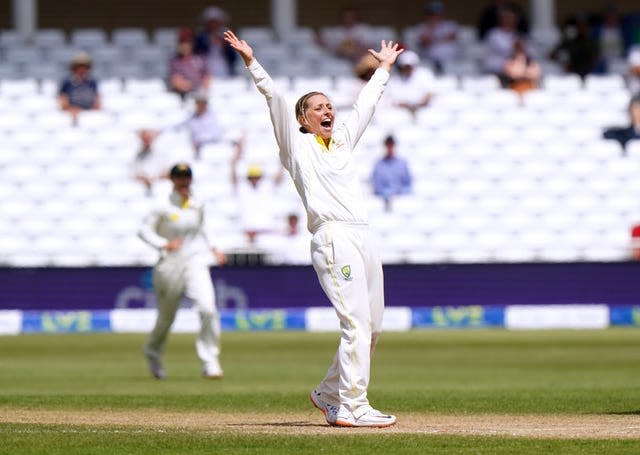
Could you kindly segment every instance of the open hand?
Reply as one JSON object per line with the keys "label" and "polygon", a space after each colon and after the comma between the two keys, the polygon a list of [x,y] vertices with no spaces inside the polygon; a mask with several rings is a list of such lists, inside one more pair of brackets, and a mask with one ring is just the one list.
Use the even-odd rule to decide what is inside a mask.
{"label": "open hand", "polygon": [[403,49],[399,49],[399,44],[392,41],[381,40],[381,46],[379,52],[372,49],[368,49],[368,52],[376,58],[380,62],[379,67],[389,71],[399,55],[405,50]]}
{"label": "open hand", "polygon": [[224,31],[224,37],[225,41],[229,43],[230,46],[240,54],[246,66],[250,66],[249,65],[253,59],[253,50],[249,44],[245,41],[238,38],[231,30]]}

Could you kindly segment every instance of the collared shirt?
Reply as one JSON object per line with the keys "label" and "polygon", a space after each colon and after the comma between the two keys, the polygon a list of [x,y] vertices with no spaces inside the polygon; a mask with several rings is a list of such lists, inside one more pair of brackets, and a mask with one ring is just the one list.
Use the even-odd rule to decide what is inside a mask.
{"label": "collared shirt", "polygon": [[200,88],[208,74],[206,63],[202,57],[194,54],[195,55],[185,56],[177,55],[171,58],[169,64],[169,71],[170,77],[174,75],[180,75],[192,83],[195,88]]}
{"label": "collared shirt", "polygon": [[[194,257],[200,257],[211,264],[213,260],[210,244],[204,229],[204,205],[200,202],[191,198],[184,203],[180,194],[173,192],[168,198],[160,202],[144,219],[138,233],[141,239],[158,250],[162,258],[167,257],[178,259],[190,259]],[[170,241],[177,238],[184,240],[180,249],[172,251],[167,251],[162,248]]]}
{"label": "collared shirt", "polygon": [[373,169],[372,180],[373,188],[375,194],[386,198],[393,195],[410,193],[412,181],[407,162],[404,159],[397,157],[386,158],[386,157],[377,162]]}
{"label": "collared shirt", "polygon": [[280,93],[270,76],[254,58],[248,69],[259,91],[265,96],[269,108],[275,136],[280,150],[280,160],[284,167],[290,174],[307,212],[308,230],[313,233],[326,222],[341,222],[357,224],[367,224],[368,220],[357,165],[353,158],[353,150],[369,123],[389,78],[389,73],[379,67],[370,80],[361,91],[352,110],[342,123],[336,125],[328,148],[318,141],[315,135],[301,133],[288,99]]}
{"label": "collared shirt", "polygon": [[61,85],[59,91],[59,95],[65,95],[68,97],[70,105],[78,107],[82,109],[92,109],[98,95],[98,91],[97,82],[93,79],[87,79],[81,80],[74,77],[71,77],[64,80]]}

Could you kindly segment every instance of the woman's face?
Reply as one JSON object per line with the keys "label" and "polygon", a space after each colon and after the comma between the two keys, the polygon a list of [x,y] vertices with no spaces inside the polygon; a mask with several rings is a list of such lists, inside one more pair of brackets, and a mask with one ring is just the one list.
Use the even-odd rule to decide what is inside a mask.
{"label": "woman's face", "polygon": [[324,139],[330,139],[332,134],[335,116],[335,112],[331,103],[325,95],[318,94],[310,97],[307,101],[307,106],[304,111],[304,115],[298,119],[301,125],[305,127],[308,132],[315,134]]}
{"label": "woman's face", "polygon": [[187,176],[175,176],[171,178],[172,184],[173,182],[174,191],[181,195],[184,199],[188,199],[190,193],[190,189],[192,178]]}

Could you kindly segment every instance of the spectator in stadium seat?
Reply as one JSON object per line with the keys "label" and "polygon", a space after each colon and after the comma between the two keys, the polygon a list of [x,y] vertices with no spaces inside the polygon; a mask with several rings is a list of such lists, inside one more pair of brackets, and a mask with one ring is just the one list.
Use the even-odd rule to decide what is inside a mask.
{"label": "spectator in stadium seat", "polygon": [[241,179],[238,168],[243,156],[246,138],[242,137],[236,144],[236,150],[230,163],[231,171],[231,183],[240,208],[240,222],[247,239],[248,244],[253,245],[261,234],[271,233],[275,231],[274,224],[274,214],[272,210],[272,201],[276,194],[276,190],[282,181],[283,173],[279,172],[275,175],[272,182],[266,182],[262,167],[255,163],[249,163],[246,170],[246,179]]}
{"label": "spectator in stadium seat", "polygon": [[626,80],[627,86],[632,95],[640,95],[640,44],[630,47],[627,59],[627,63]]}
{"label": "spectator in stadium seat", "polygon": [[434,77],[432,72],[427,68],[420,65],[420,58],[414,51],[406,50],[397,58],[397,70],[399,77],[391,79],[388,84],[387,95],[387,100],[391,105],[409,111],[414,117],[419,110],[428,106],[433,96],[433,91]]}
{"label": "spectator in stadium seat", "polygon": [[457,35],[458,27],[457,22],[446,19],[443,3],[439,1],[432,1],[425,9],[425,16],[423,22],[417,26],[419,53],[421,57],[432,64],[436,74],[442,74],[447,63],[455,59],[458,55]]}
{"label": "spectator in stadium seat", "polygon": [[409,194],[412,190],[412,179],[407,161],[402,158],[397,156],[395,150],[396,142],[394,136],[390,135],[384,139],[385,155],[375,163],[372,175],[372,183],[374,194],[384,199],[386,210],[390,210],[393,197],[398,195]]}
{"label": "spectator in stadium seat", "polygon": [[563,28],[563,36],[561,40],[550,53],[550,58],[558,62],[564,67],[565,71],[576,74],[583,78],[588,74],[597,72],[600,58],[599,44],[596,38],[593,36],[588,17],[584,14],[577,14],[576,16],[567,20]]}
{"label": "spectator in stadium seat", "polygon": [[506,62],[514,55],[516,43],[521,40],[526,49],[528,44],[520,33],[517,28],[517,15],[511,8],[502,8],[500,12],[498,25],[490,30],[485,37],[485,52],[483,64],[483,68],[486,73],[494,74],[502,80],[505,78],[504,71]]}
{"label": "spectator in stadium seat", "polygon": [[518,39],[515,44],[514,54],[505,63],[503,84],[505,88],[508,88],[514,91],[521,97],[526,92],[530,90],[539,88],[542,75],[542,68],[538,61],[529,54],[522,40]]}
{"label": "spectator in stadium seat", "polygon": [[70,113],[74,124],[76,123],[79,112],[86,110],[92,110],[101,109],[101,100],[99,94],[97,81],[91,77],[92,60],[89,54],[85,52],[78,52],[74,57],[70,63],[70,75],[65,79],[61,83],[58,94],[58,100],[61,109]]}
{"label": "spectator in stadium seat", "polygon": [[189,132],[194,152],[194,157],[197,161],[201,156],[201,150],[204,145],[211,143],[218,143],[222,141],[224,136],[217,114],[209,105],[209,98],[207,93],[203,91],[196,91],[191,94],[195,104],[195,110],[192,115],[182,122],[169,128],[173,129],[186,128]]}
{"label": "spectator in stadium seat", "polygon": [[319,32],[316,37],[318,44],[338,57],[346,59],[355,64],[368,52],[367,50],[372,47],[370,36],[370,27],[360,21],[357,9],[353,7],[346,7],[341,14],[341,26],[329,33]]}
{"label": "spectator in stadium seat", "polygon": [[613,5],[608,5],[602,11],[598,18],[598,22],[594,28],[594,34],[599,44],[600,59],[597,70],[598,73],[604,73],[608,72],[610,64],[620,59],[624,58],[625,50],[625,46],[620,14],[617,8]]}
{"label": "spectator in stadium seat", "polygon": [[623,154],[626,154],[626,146],[629,141],[633,140],[640,139],[640,94],[636,94],[631,99],[629,103],[629,107],[630,125],[625,127],[613,127],[605,129],[602,136],[606,139],[610,139],[618,141],[621,145],[623,149]]}
{"label": "spectator in stadium seat", "polygon": [[195,43],[195,53],[203,56],[206,61],[208,70],[212,77],[217,78],[226,78],[235,75],[235,63],[237,59],[237,54],[224,40],[223,34],[227,26],[229,19],[228,15],[225,11],[218,7],[213,6],[205,9],[202,15],[203,30],[198,33]]}
{"label": "spectator in stadium seat", "polygon": [[518,33],[523,36],[527,36],[529,31],[529,26],[527,18],[521,7],[516,3],[505,0],[492,0],[482,11],[480,14],[477,27],[478,31],[478,39],[483,40],[485,39],[489,31],[498,25],[500,21],[500,11],[506,7],[515,13],[517,17],[516,21]]}
{"label": "spectator in stadium seat", "polygon": [[171,163],[171,158],[167,156],[159,150],[156,150],[153,145],[158,134],[157,130],[143,129],[138,132],[140,143],[140,148],[134,159],[133,166],[133,178],[137,181],[144,185],[147,196],[152,196],[154,184],[158,181],[169,178],[169,171]]}
{"label": "spectator in stadium seat", "polygon": [[177,53],[169,60],[169,82],[170,90],[178,93],[184,100],[188,94],[200,90],[208,91],[211,79],[206,63],[202,56],[194,54],[193,50],[194,46],[194,35],[191,29],[185,28],[180,30],[178,37],[178,46]]}

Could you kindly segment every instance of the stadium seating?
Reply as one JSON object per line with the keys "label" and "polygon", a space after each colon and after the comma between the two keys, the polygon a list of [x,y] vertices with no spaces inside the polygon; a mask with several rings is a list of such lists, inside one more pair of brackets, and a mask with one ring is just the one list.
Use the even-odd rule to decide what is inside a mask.
{"label": "stadium seating", "polygon": [[[500,88],[497,78],[480,74],[472,50],[433,82],[435,95],[431,105],[414,116],[383,104],[359,145],[359,177],[368,190],[371,168],[382,153],[382,138],[394,133],[400,154],[408,159],[414,179],[414,193],[393,200],[389,211],[378,197],[367,195],[367,206],[385,263],[442,262],[624,260],[629,256],[629,227],[640,219],[640,141],[628,143],[626,155],[616,142],[600,139],[603,127],[627,122],[628,93],[620,73],[581,78],[559,72],[547,72],[542,89],[528,92],[521,101],[514,93]],[[155,198],[167,193],[168,184],[159,184],[151,198],[131,177],[130,166],[139,144],[135,132],[141,128],[174,124],[190,114],[192,106],[167,91],[164,80],[167,60],[175,48],[176,28],[160,28],[149,33],[140,29],[119,29],[108,33],[100,29],[73,30],[67,36],[59,29],[39,30],[32,42],[24,46],[11,31],[0,32],[0,191],[5,216],[0,221],[0,263],[15,266],[151,265],[156,254],[135,236],[136,227]],[[350,65],[332,59],[315,46],[311,29],[303,29],[279,42],[271,29],[250,26],[239,33],[256,44],[256,51],[292,104],[300,93],[314,89],[333,94],[340,110],[348,108],[362,83],[351,74]],[[231,140],[247,130],[248,154],[272,174],[280,165],[264,102],[243,72],[233,79],[215,80],[210,95]],[[251,249],[239,227],[239,214],[229,181],[229,162],[234,150],[230,141],[204,147],[201,160],[192,163],[197,176],[195,187],[213,216],[207,230],[228,252]],[[56,109],[57,82],[66,74],[68,62],[79,48],[92,52],[104,106],[102,111],[81,113],[73,127],[69,116]],[[187,134],[176,132],[166,135],[162,143],[176,158],[192,160]],[[292,187],[286,186],[275,208],[275,222],[283,224],[287,212],[300,206]],[[459,38],[471,48],[477,45],[474,28],[464,28]],[[549,47],[554,31],[533,36],[540,48]],[[302,54],[292,51],[291,42],[306,42],[310,51]],[[410,44],[412,31],[404,30],[401,36]],[[389,28],[378,28],[375,33],[390,34]]]}

